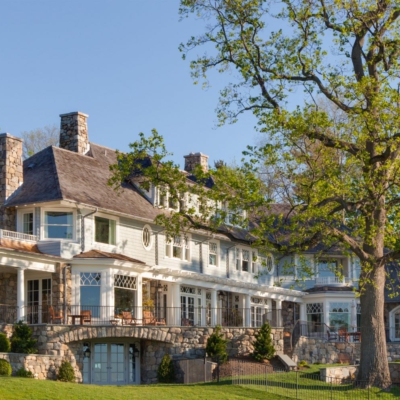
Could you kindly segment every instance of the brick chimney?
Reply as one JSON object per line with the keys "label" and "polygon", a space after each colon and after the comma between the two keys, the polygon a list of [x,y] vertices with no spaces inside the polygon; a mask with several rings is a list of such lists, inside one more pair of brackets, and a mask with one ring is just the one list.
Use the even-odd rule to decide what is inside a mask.
{"label": "brick chimney", "polygon": [[73,112],[69,113],[60,115],[61,119],[60,132],[60,147],[68,150],[82,154],[85,154],[89,151],[90,147],[88,136],[87,121],[88,115],[81,112]]}
{"label": "brick chimney", "polygon": [[9,197],[18,189],[23,182],[22,144],[22,139],[13,136],[8,133],[1,133],[0,136],[0,228],[3,229],[15,231],[16,227],[15,214],[15,208],[5,208],[4,204]]}
{"label": "brick chimney", "polygon": [[195,153],[190,152],[192,153],[188,154],[190,155],[184,156],[185,160],[185,165],[184,170],[188,172],[191,172],[196,168],[197,164],[201,166],[204,172],[208,172],[208,156],[199,152]]}

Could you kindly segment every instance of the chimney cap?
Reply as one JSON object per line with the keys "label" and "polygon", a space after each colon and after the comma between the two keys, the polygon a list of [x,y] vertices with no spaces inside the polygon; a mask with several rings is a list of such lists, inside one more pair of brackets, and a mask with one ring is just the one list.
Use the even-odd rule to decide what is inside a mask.
{"label": "chimney cap", "polygon": [[89,115],[79,111],[74,111],[76,112],[71,112],[58,115],[61,117],[73,115],[81,115],[85,117],[89,117]]}
{"label": "chimney cap", "polygon": [[199,152],[193,153],[195,152],[191,152],[187,155],[183,157],[187,158],[185,157],[198,156],[203,156],[208,158],[209,156],[203,153]]}
{"label": "chimney cap", "polygon": [[12,135],[10,133],[4,132],[6,133],[0,133],[0,137],[4,137],[13,139],[18,140],[22,142],[23,142],[23,139]]}

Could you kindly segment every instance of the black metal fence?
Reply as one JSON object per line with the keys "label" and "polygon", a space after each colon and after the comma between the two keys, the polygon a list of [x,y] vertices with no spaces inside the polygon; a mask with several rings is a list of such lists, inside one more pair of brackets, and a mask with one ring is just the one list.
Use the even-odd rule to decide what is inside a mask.
{"label": "black metal fence", "polygon": [[306,369],[299,371],[295,371],[289,372],[273,370],[270,365],[264,365],[259,363],[233,359],[229,361],[232,374],[231,382],[235,385],[239,385],[264,391],[269,394],[274,394],[294,399],[305,400],[323,400],[327,399],[336,400],[355,399],[353,400],[370,399],[377,399],[381,397],[380,389],[368,387],[366,382],[358,381],[350,375],[346,378],[327,377],[318,372],[310,372]]}
{"label": "black metal fence", "polygon": [[48,305],[34,305],[22,308],[7,306],[0,306],[0,323],[14,323],[20,320],[30,324],[103,325],[158,326],[191,326],[212,327],[218,325],[229,327],[259,327],[265,322],[269,322],[271,326],[277,327],[281,324],[280,309],[262,313],[255,313],[253,308],[248,309],[242,308],[217,308],[188,306],[176,307],[135,307],[124,309],[108,306],[78,305],[62,305],[58,306]]}

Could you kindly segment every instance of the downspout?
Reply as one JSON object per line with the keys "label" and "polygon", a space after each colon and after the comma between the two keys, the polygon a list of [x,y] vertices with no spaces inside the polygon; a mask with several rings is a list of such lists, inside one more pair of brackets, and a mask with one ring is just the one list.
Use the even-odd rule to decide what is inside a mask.
{"label": "downspout", "polygon": [[98,212],[98,207],[95,207],[97,208],[93,211],[85,215],[82,215],[81,213],[81,253],[83,253],[85,249],[85,235],[84,224],[84,220],[85,218]]}

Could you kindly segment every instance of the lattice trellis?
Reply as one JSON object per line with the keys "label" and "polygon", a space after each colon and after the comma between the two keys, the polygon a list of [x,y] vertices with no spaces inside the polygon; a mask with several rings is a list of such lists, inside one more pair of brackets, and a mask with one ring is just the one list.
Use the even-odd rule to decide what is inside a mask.
{"label": "lattice trellis", "polygon": [[114,277],[114,287],[122,288],[127,289],[133,290],[137,290],[137,278],[132,276],[122,275],[115,274]]}
{"label": "lattice trellis", "polygon": [[168,286],[169,285],[165,284],[163,286],[163,291],[166,292],[168,291]]}
{"label": "lattice trellis", "polygon": [[311,303],[306,305],[307,314],[319,314],[323,313],[323,303]]}
{"label": "lattice trellis", "polygon": [[101,286],[101,273],[93,272],[87,272],[83,273],[80,273],[80,286]]}

